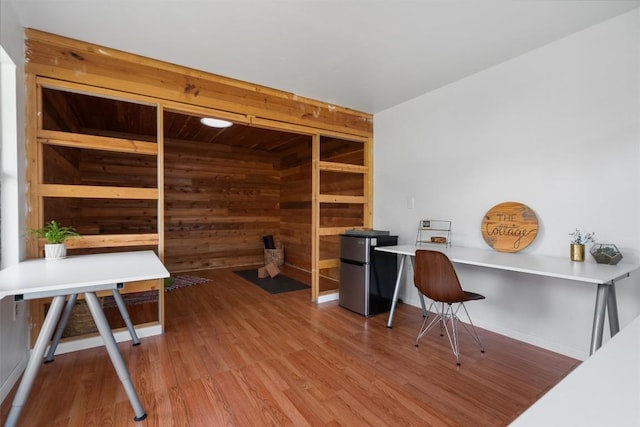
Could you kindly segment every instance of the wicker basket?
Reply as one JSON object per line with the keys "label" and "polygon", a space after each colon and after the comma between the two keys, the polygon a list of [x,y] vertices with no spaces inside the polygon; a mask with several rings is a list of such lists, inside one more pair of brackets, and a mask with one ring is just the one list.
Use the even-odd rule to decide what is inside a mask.
{"label": "wicker basket", "polygon": [[274,249],[264,249],[264,261],[265,265],[272,263],[276,265],[276,266],[280,266],[284,264],[284,248],[278,248]]}

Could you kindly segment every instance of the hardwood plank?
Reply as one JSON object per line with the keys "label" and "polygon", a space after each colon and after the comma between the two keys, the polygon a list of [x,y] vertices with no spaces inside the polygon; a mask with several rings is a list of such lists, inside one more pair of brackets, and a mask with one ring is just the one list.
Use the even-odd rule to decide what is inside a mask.
{"label": "hardwood plank", "polygon": [[[481,354],[468,334],[460,335],[462,365],[457,368],[447,340],[434,331],[414,346],[414,339],[422,319],[420,309],[399,303],[392,329],[386,328],[386,314],[366,318],[342,308],[335,301],[317,305],[311,302],[309,290],[270,295],[234,274],[230,268],[190,273],[212,281],[165,293],[166,327],[163,336],[143,338],[141,346],[134,347],[128,342],[118,344],[149,418],[136,426],[201,426],[220,425],[337,426],[506,425],[579,364],[579,361],[484,330],[478,330],[487,353]],[[42,365],[24,411],[30,417],[20,425],[134,425],[132,410],[103,347],[56,356],[55,363]],[[310,273],[284,266],[287,275],[310,283]],[[0,422],[5,420],[15,389],[0,407]]]}

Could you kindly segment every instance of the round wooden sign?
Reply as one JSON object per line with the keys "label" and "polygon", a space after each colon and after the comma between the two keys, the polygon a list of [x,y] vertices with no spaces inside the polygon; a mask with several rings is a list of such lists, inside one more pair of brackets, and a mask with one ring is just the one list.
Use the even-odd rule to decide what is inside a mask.
{"label": "round wooden sign", "polygon": [[532,243],[537,235],[538,227],[538,221],[535,212],[524,204],[516,202],[505,202],[497,205],[490,209],[485,215],[482,222],[481,227],[482,236],[487,244],[497,251],[502,252],[517,252],[525,248]]}

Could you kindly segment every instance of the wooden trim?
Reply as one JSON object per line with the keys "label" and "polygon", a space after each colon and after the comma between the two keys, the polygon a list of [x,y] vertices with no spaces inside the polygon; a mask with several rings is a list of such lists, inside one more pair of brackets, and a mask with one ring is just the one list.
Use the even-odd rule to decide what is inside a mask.
{"label": "wooden trim", "polygon": [[[157,245],[159,241],[159,234],[123,234],[121,235],[84,235],[79,238],[70,239],[66,241],[66,245],[69,249],[88,248],[113,247],[140,246],[148,246]],[[43,245],[45,240],[40,240]]]}
{"label": "wooden trim", "polygon": [[319,269],[323,269],[334,268],[339,267],[341,261],[337,258],[333,259],[328,259],[320,260],[318,263],[318,267]]}
{"label": "wooden trim", "polygon": [[346,230],[351,228],[353,227],[321,227],[319,230],[319,235],[322,236],[330,236],[344,234]]}
{"label": "wooden trim", "polygon": [[373,175],[373,138],[369,137],[365,145],[364,155],[365,159],[365,166],[367,170],[365,174],[364,193],[364,197],[366,201],[363,214],[364,214],[363,223],[365,228],[373,228]]}
{"label": "wooden trim", "polygon": [[[26,174],[26,185],[29,190],[27,194],[27,212],[26,225],[27,229],[35,229],[40,228],[42,221],[42,206],[37,191],[37,186],[41,182],[42,172],[42,162],[40,161],[39,146],[36,142],[38,125],[41,120],[41,103],[40,92],[37,87],[35,75],[26,75],[25,79],[27,100],[26,104],[25,131],[25,140],[27,161]],[[37,239],[33,238],[28,238],[26,246],[27,258],[33,258],[38,257],[38,248]],[[33,311],[30,316],[34,317]]]}
{"label": "wooden trim", "polygon": [[322,161],[318,164],[321,171],[329,171],[349,173],[359,173],[364,174],[368,173],[369,168],[366,166],[354,165],[342,163]]}
{"label": "wooden trim", "polygon": [[366,196],[353,196],[333,195],[323,194],[319,196],[319,203],[340,203],[367,204]]}
{"label": "wooden trim", "polygon": [[[38,84],[43,88],[53,89],[93,96],[97,95],[106,98],[145,105],[152,106],[157,106],[157,100],[152,97],[146,96],[141,96],[134,93],[124,92],[120,90],[114,90],[98,86],[84,84],[71,81],[45,77],[38,75],[37,80]],[[39,129],[43,129],[40,123]]]}
{"label": "wooden trim", "polygon": [[[164,183],[164,150],[165,146],[164,135],[164,109],[161,104],[157,109],[157,145],[158,149],[157,168],[157,188],[158,192],[157,211],[157,218],[158,256],[163,263],[164,261],[165,244],[164,246],[165,237],[164,232],[165,228]],[[158,315],[159,322],[163,332],[165,323],[164,292],[160,291],[158,308],[159,312]]]}
{"label": "wooden trim", "polygon": [[314,134],[312,140],[312,225],[312,234],[311,273],[311,280],[312,284],[311,288],[312,297],[312,301],[317,302],[320,288],[319,265],[320,247],[319,249],[320,238],[319,234],[320,224],[320,172],[319,168],[320,156],[320,135]]}
{"label": "wooden trim", "polygon": [[98,150],[140,154],[157,156],[158,152],[158,147],[156,143],[107,137],[80,134],[55,131],[41,130],[38,134],[38,142],[45,144],[70,147],[92,149]]}
{"label": "wooden trim", "polygon": [[154,188],[135,188],[102,186],[72,185],[52,184],[40,184],[39,189],[40,197],[62,197],[85,198],[102,198],[125,199],[133,199],[158,200],[158,189]]}
{"label": "wooden trim", "polygon": [[301,125],[279,121],[252,116],[250,116],[250,125],[272,130],[285,131],[306,135],[314,135],[318,133],[322,136],[326,136],[343,139],[348,141],[365,143],[370,135],[370,132],[365,132],[355,131],[350,129],[334,130],[333,131],[316,127]]}
{"label": "wooden trim", "polygon": [[[233,113],[227,111],[201,107],[199,106],[172,101],[163,100],[161,104],[163,110],[183,114],[187,114],[205,117],[213,117],[231,121],[237,123],[248,125],[251,125],[251,118],[244,114]],[[164,130],[159,128],[160,133],[157,135],[164,135]]]}

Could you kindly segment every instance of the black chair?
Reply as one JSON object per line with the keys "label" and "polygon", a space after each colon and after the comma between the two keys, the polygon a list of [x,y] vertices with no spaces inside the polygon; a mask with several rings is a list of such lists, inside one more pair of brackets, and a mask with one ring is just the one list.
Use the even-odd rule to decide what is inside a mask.
{"label": "black chair", "polygon": [[[460,365],[458,338],[458,322],[476,340],[483,354],[484,349],[463,302],[485,299],[483,295],[463,290],[451,261],[444,253],[430,250],[417,250],[415,254],[414,273],[414,284],[423,295],[432,300],[415,342],[417,348],[418,341],[432,329],[436,324],[440,324],[441,330],[441,337],[446,332],[456,360],[456,364]],[[462,307],[469,321],[470,328],[458,319],[458,312]],[[435,314],[430,311],[435,308]]]}

